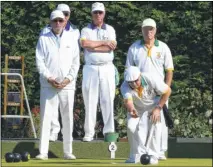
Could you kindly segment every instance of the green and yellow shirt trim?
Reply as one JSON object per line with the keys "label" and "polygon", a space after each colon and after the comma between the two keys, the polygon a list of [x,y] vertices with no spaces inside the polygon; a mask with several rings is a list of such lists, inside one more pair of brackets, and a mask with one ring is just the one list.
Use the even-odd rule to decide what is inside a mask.
{"label": "green and yellow shirt trim", "polygon": [[[148,49],[147,52],[147,56],[150,57],[151,55],[151,50],[153,46],[149,47],[146,46],[145,43],[144,39],[141,40],[141,45],[143,45]],[[159,45],[159,41],[156,39],[155,38],[154,45],[154,46],[158,47]]]}

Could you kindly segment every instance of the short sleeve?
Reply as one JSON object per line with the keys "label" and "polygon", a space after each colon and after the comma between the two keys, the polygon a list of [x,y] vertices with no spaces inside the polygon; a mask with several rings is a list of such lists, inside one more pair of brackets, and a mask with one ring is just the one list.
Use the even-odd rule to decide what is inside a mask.
{"label": "short sleeve", "polygon": [[123,99],[128,100],[132,100],[132,88],[131,90],[127,82],[125,81],[124,81],[121,86],[120,91],[121,89],[121,93],[123,97]]}
{"label": "short sleeve", "polygon": [[80,40],[84,40],[89,39],[89,35],[88,28],[86,27],[81,30]]}
{"label": "short sleeve", "polygon": [[169,86],[157,75],[154,75],[153,73],[151,82],[154,89],[157,94],[157,95],[161,95],[164,94],[169,90]]}
{"label": "short sleeve", "polygon": [[116,40],[116,33],[113,27],[111,26],[110,25],[108,30],[109,36],[109,40],[117,41]]}
{"label": "short sleeve", "polygon": [[169,89],[169,87],[162,79],[161,77],[160,79],[160,76],[154,73],[142,73],[142,76],[145,81],[149,84],[152,89],[154,89],[154,90],[157,95],[161,95],[166,93]]}

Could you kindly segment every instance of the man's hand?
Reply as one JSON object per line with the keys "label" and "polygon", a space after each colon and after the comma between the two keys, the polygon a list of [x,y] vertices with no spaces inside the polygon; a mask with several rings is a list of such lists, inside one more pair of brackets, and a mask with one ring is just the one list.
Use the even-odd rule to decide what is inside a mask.
{"label": "man's hand", "polygon": [[151,114],[151,119],[153,124],[157,124],[155,123],[160,122],[160,117],[161,113],[159,112],[162,111],[158,108],[154,108]]}
{"label": "man's hand", "polygon": [[107,40],[108,41],[105,41],[104,45],[109,47],[110,49],[115,50],[116,46],[116,42],[115,41],[111,41]]}
{"label": "man's hand", "polygon": [[49,83],[54,87],[56,88],[59,87],[60,83],[59,83],[54,79],[51,77],[50,77],[47,79],[48,83]]}
{"label": "man's hand", "polygon": [[132,118],[137,118],[138,117],[138,113],[134,106],[133,101],[128,99],[125,99],[124,102],[124,104],[127,110]]}
{"label": "man's hand", "polygon": [[53,79],[51,76],[49,79],[48,77],[48,82],[55,88],[61,89],[65,87],[66,85],[70,83],[70,80],[68,78],[64,78],[64,80],[60,83],[55,80],[57,79]]}
{"label": "man's hand", "polygon": [[137,118],[138,117],[138,113],[136,109],[133,107],[128,110],[128,111],[131,117],[133,118]]}
{"label": "man's hand", "polygon": [[69,85],[70,81],[68,78],[64,78],[64,79],[61,83],[61,88],[64,88],[68,83]]}

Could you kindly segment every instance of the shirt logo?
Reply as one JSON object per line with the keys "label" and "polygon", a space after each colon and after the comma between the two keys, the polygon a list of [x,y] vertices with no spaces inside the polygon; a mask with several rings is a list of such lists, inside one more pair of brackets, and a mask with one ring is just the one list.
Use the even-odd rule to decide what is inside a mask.
{"label": "shirt logo", "polygon": [[108,40],[108,36],[106,35],[104,35],[103,38],[103,40]]}
{"label": "shirt logo", "polygon": [[161,56],[160,52],[156,52],[156,57],[159,59]]}

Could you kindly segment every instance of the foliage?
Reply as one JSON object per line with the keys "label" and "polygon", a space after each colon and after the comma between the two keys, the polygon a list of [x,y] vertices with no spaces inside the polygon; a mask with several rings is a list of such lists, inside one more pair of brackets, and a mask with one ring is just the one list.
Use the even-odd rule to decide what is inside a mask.
{"label": "foliage", "polygon": [[[116,31],[118,46],[115,52],[115,56],[114,63],[118,69],[122,84],[124,67],[127,52],[130,45],[136,40],[142,38],[140,25],[144,18],[151,17],[157,21],[157,38],[168,44],[172,52],[175,66],[174,79],[172,86],[173,92],[169,104],[173,117],[180,120],[180,125],[171,132],[171,136],[183,136],[187,137],[198,136],[209,136],[211,133],[211,128],[202,114],[207,110],[212,110],[212,97],[212,2],[191,2],[187,1],[179,2],[147,2],[137,1],[133,2],[121,1],[117,2],[109,1],[104,2],[106,9],[106,22],[114,27]],[[5,54],[14,55],[25,55],[25,73],[24,78],[30,105],[31,108],[39,104],[39,78],[35,65],[35,47],[41,30],[48,22],[50,13],[56,6],[60,2],[48,1],[10,1],[6,2],[1,2],[1,64],[2,72],[4,69],[4,58]],[[81,65],[79,72],[76,91],[74,111],[75,120],[74,133],[74,137],[82,137],[84,134],[83,130],[84,118],[85,113],[81,89],[82,71]],[[81,29],[91,21],[90,11],[92,2],[66,1],[65,3],[69,5],[72,11],[71,18],[71,22]],[[126,111],[122,104],[122,98],[118,89],[120,85],[118,85],[115,101],[115,121],[116,129],[123,138],[126,134]],[[102,128],[102,121],[101,115],[98,111],[98,118],[96,132],[98,137]],[[14,68],[19,68],[14,64],[10,64]],[[81,56],[81,64],[83,64],[83,56]],[[4,86],[2,81],[1,87],[2,91]],[[1,106],[3,106],[3,99],[1,100]],[[0,95],[3,98],[3,90]],[[192,113],[191,117],[188,113]],[[193,106],[195,108],[188,108]]]}
{"label": "foliage", "polygon": [[173,95],[170,100],[176,103],[171,103],[170,107],[172,111],[172,117],[175,119],[179,120],[180,123],[174,127],[173,131],[171,131],[171,136],[192,137],[211,137],[212,135],[212,126],[213,125],[209,124],[209,120],[206,116],[206,111],[207,113],[210,109],[212,112],[212,96],[210,91],[207,91],[203,93],[201,93],[198,89],[194,88],[187,88],[179,90],[178,90],[176,95]]}
{"label": "foliage", "polygon": [[[40,137],[40,107],[38,106],[34,106],[32,109],[32,116],[35,128],[36,133],[38,138]],[[33,139],[34,135],[33,130],[32,131],[32,126],[30,121],[28,121],[27,124],[29,128],[29,129],[26,133],[27,137],[32,137]]]}

